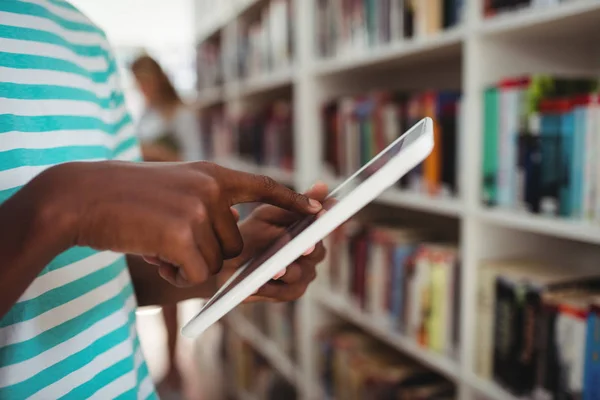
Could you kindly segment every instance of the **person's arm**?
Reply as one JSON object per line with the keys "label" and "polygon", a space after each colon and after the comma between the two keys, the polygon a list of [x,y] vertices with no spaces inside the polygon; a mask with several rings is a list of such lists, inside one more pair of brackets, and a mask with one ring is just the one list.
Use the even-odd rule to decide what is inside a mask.
{"label": "person's arm", "polygon": [[52,192],[50,184],[47,179],[39,178],[31,182],[6,201],[0,205],[0,317],[5,315],[45,266],[56,256],[72,245],[70,233],[73,222],[72,213],[60,212],[61,208]]}

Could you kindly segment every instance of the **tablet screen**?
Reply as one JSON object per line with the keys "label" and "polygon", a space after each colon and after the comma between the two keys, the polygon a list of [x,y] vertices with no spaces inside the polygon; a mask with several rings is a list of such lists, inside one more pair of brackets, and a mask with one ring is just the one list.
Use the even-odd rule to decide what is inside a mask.
{"label": "tablet screen", "polygon": [[[367,179],[374,174],[393,157],[398,154],[401,150],[417,139],[424,130],[425,124],[418,124],[412,129],[400,138],[396,140],[377,156],[368,163],[329,194],[323,203],[323,212],[326,212],[334,207],[337,202],[352,192],[356,186]],[[313,223],[319,216],[311,216],[302,219],[289,227],[284,234],[279,237],[261,254],[257,257],[249,261],[244,267],[240,268],[206,304],[204,309],[217,301],[225,295],[233,288],[241,282],[294,238]]]}

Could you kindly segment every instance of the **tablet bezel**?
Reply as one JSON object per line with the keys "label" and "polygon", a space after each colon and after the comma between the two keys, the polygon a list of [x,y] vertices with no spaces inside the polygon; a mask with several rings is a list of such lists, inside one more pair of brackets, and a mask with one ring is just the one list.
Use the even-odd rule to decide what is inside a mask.
{"label": "tablet bezel", "polygon": [[429,118],[424,118],[403,134],[331,192],[328,197],[333,196],[347,186],[353,184],[357,177],[401,141],[414,134],[418,135],[414,141],[410,142],[368,178],[359,183],[334,206],[295,237],[253,271],[249,275],[220,298],[221,294],[243,271],[253,260],[249,261],[235,273],[228,280],[180,331],[184,336],[192,338],[197,337],[226,314],[253,294],[279,272],[291,264],[303,254],[306,250],[320,241],[376,198],[427,157],[434,147],[433,132],[433,121]]}

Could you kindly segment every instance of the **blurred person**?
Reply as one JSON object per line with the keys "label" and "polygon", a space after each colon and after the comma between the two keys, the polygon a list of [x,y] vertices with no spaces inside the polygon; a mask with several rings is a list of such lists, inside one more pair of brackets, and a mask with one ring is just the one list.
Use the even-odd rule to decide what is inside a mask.
{"label": "blurred person", "polygon": [[[19,1],[0,1],[0,160],[0,260],[0,398],[96,398],[157,399],[140,346],[135,319],[136,306],[173,304],[190,298],[208,298],[247,261],[259,253],[301,216],[321,213],[328,188],[321,184],[301,195],[269,178],[224,168],[207,162],[140,163],[140,149],[117,77],[117,66],[104,33],[66,0]],[[246,301],[290,301],[299,298],[316,276],[315,267],[326,255],[320,242]],[[266,202],[240,223],[232,206],[248,202]]]}
{"label": "blurred person", "polygon": [[[141,141],[142,156],[145,161],[159,162],[188,161],[196,161],[202,159],[200,132],[194,109],[183,102],[171,81],[158,62],[148,55],[142,55],[133,61],[130,68],[139,89],[145,101],[145,109],[136,128]],[[171,394],[175,398],[182,390],[182,379],[177,360],[177,340],[179,327],[178,310],[177,304],[162,305],[162,313],[167,335],[168,366],[165,376],[158,386],[158,391],[166,396]]]}

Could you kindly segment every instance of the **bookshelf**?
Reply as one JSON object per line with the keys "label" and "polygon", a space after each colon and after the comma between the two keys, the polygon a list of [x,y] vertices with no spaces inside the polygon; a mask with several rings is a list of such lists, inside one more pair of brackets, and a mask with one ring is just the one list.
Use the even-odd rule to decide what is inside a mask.
{"label": "bookshelf", "polygon": [[[464,0],[463,20],[460,24],[438,33],[419,36],[327,58],[318,57],[314,32],[316,0],[292,0],[294,51],[290,66],[244,79],[228,73],[223,86],[199,93],[200,107],[212,107],[221,101],[225,109],[235,113],[280,95],[287,96],[293,107],[294,145],[294,164],[293,173],[274,167],[267,168],[230,158],[215,161],[234,168],[266,174],[299,190],[305,190],[317,180],[324,180],[333,186],[340,180],[329,175],[323,161],[322,105],[332,99],[383,87],[418,90],[431,87],[462,90],[461,114],[466,122],[461,127],[458,142],[459,163],[457,173],[459,197],[435,197],[397,189],[388,190],[377,202],[386,206],[454,220],[458,225],[461,266],[460,329],[461,346],[456,359],[430,352],[373,320],[368,314],[327,290],[317,281],[296,306],[298,364],[292,368],[266,337],[256,334],[249,321],[234,320],[234,329],[243,330],[251,342],[298,387],[303,399],[321,399],[320,381],[315,372],[318,354],[314,338],[319,329],[335,319],[340,319],[359,327],[385,343],[456,382],[458,399],[517,399],[497,384],[475,375],[476,346],[478,333],[476,311],[478,273],[482,260],[518,254],[530,254],[584,261],[600,257],[600,225],[563,218],[551,218],[503,209],[483,207],[481,200],[482,187],[481,176],[483,137],[483,92],[485,87],[507,77],[535,73],[600,75],[600,50],[596,44],[600,38],[600,0],[570,0],[547,6],[507,11],[489,18],[483,16],[483,2],[479,0]],[[203,20],[215,21],[197,30],[199,41],[211,35],[237,32],[240,22],[269,1],[228,0],[215,11],[219,16],[213,19],[203,14]],[[231,48],[224,57],[224,65],[233,64]]]}

